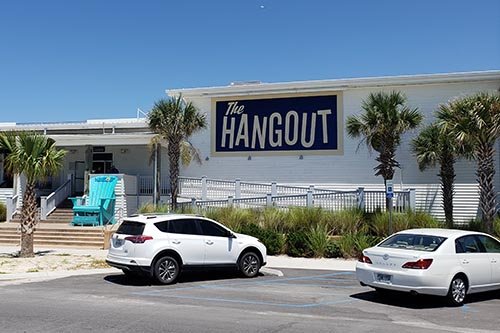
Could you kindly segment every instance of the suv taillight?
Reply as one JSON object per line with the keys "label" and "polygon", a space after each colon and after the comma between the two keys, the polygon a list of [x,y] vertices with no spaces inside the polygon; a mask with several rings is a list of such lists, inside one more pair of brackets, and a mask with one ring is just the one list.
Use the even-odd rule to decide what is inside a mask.
{"label": "suv taillight", "polygon": [[433,259],[419,259],[418,261],[412,262],[408,262],[403,265],[402,268],[417,269],[428,269],[432,263],[433,261]]}
{"label": "suv taillight", "polygon": [[147,241],[147,240],[151,240],[154,238],[150,236],[140,235],[136,235],[138,236],[133,236],[125,237],[124,239],[132,242],[133,243],[139,243],[141,244]]}
{"label": "suv taillight", "polygon": [[361,262],[369,264],[372,264],[372,262],[370,258],[364,255],[362,255],[357,259]]}

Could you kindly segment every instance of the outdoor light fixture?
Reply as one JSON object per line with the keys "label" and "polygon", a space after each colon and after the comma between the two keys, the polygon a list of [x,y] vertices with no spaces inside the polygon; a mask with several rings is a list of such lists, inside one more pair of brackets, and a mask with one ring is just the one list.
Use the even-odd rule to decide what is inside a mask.
{"label": "outdoor light fixture", "polygon": [[250,156],[248,156],[247,160],[251,160],[253,158]]}
{"label": "outdoor light fixture", "polygon": [[208,155],[205,159],[205,161],[208,161],[209,159]]}
{"label": "outdoor light fixture", "polygon": [[300,155],[299,158],[301,160],[304,158],[303,155]]}

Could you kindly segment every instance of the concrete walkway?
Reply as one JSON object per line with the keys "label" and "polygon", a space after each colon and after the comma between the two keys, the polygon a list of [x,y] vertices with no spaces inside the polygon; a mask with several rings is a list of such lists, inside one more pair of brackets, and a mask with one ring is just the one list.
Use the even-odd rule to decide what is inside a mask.
{"label": "concrete walkway", "polygon": [[[37,255],[33,258],[28,259],[12,258],[12,256],[18,253],[20,247],[6,246],[0,246],[0,286],[10,284],[15,284],[48,280],[78,275],[101,274],[110,274],[120,272],[117,268],[108,268],[76,269],[78,265],[68,269],[68,264],[77,260],[102,264],[105,259],[107,254],[107,250],[86,249],[72,248],[34,248]],[[299,269],[331,270],[354,271],[356,262],[355,260],[331,259],[294,258],[286,256],[267,256],[267,265],[261,270],[264,274],[282,276],[280,268]],[[40,267],[42,266],[47,268],[35,269],[29,267]],[[85,263],[79,265],[84,267]]]}

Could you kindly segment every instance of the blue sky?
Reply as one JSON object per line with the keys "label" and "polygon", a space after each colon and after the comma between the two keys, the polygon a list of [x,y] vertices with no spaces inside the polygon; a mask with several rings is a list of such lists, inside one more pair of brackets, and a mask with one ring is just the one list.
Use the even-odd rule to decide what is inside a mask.
{"label": "blue sky", "polygon": [[226,85],[233,81],[254,80],[271,82],[500,69],[500,1],[374,0],[359,1],[237,0],[130,1],[122,0],[31,0],[1,0],[0,5],[0,122],[67,121],[100,118],[135,117],[136,109],[149,110],[155,101],[165,96],[165,89],[176,88]]}

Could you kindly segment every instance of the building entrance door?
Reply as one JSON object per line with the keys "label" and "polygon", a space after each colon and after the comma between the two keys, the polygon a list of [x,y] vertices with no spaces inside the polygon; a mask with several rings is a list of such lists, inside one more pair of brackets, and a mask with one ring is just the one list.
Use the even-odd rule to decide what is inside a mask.
{"label": "building entrance door", "polygon": [[76,161],[75,164],[75,168],[74,187],[74,191],[79,194],[80,194],[84,192],[85,172],[85,162],[83,161]]}

